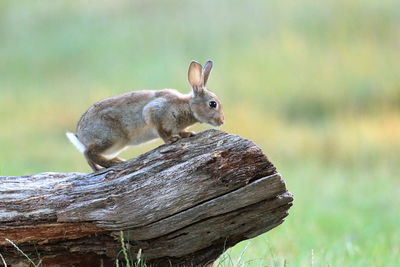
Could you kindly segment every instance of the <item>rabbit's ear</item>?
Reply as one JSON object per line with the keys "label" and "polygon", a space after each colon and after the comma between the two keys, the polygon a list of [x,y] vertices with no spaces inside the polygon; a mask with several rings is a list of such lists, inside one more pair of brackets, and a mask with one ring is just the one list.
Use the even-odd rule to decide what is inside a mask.
{"label": "rabbit's ear", "polygon": [[203,87],[202,68],[201,64],[195,61],[192,61],[189,67],[188,74],[188,78],[189,82],[192,87],[194,92],[197,93]]}
{"label": "rabbit's ear", "polygon": [[207,61],[202,70],[203,82],[203,86],[205,86],[207,82],[208,78],[213,66],[213,62],[210,60],[208,61]]}

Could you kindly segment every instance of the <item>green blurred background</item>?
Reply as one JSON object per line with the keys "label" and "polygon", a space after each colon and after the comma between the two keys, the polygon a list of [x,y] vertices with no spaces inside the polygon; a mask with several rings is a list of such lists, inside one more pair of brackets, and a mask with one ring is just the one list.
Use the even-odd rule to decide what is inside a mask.
{"label": "green blurred background", "polygon": [[[226,121],[222,130],[253,140],[261,147],[285,178],[288,188],[295,196],[295,202],[285,223],[268,233],[230,249],[222,259],[222,265],[241,266],[396,266],[400,259],[400,1],[393,0],[279,1],[242,1],[236,0],[208,1],[70,1],[64,0],[22,1],[1,0],[0,8],[0,175],[21,175],[48,171],[67,172],[90,172],[84,158],[66,139],[64,133],[75,129],[79,117],[91,104],[103,98],[131,90],[146,89],[176,88],[182,92],[189,92],[186,74],[189,62],[193,59],[203,62],[213,58],[215,66],[208,85],[219,95],[224,104]],[[129,149],[123,156],[130,158],[161,144],[157,142]],[[201,125],[193,128],[199,132],[210,127]]]}

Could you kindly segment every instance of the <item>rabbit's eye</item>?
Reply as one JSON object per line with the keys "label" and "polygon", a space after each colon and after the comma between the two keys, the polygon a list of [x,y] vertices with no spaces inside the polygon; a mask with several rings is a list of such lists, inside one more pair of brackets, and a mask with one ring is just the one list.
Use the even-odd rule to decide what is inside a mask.
{"label": "rabbit's eye", "polygon": [[217,107],[217,103],[215,101],[211,101],[210,100],[209,105],[211,108],[216,108]]}

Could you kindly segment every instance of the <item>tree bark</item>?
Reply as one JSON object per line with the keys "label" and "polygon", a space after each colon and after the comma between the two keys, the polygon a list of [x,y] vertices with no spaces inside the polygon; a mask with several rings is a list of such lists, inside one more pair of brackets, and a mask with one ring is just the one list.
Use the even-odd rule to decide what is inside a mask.
{"label": "tree bark", "polygon": [[21,252],[13,246],[12,242],[36,263],[40,262],[47,266],[113,266],[117,258],[123,259],[121,233],[124,239],[123,244],[131,258],[136,259],[136,253],[140,250],[147,263],[159,266],[200,266],[212,263],[226,249],[243,240],[254,237],[281,224],[287,215],[293,199],[280,175],[259,148],[252,142],[237,136],[214,130],[209,130],[192,137],[182,139],[172,144],[161,146],[138,157],[104,170],[89,174],[75,173],[44,173],[27,176],[9,177],[0,177],[0,252],[8,265],[26,260]]}

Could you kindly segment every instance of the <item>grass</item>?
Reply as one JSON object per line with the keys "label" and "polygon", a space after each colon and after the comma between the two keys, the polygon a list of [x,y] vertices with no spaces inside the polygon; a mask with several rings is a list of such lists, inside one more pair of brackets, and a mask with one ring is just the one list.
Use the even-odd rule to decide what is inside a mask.
{"label": "grass", "polygon": [[[295,202],[285,223],[266,234],[240,244],[229,250],[223,266],[266,266],[395,266],[400,260],[399,219],[400,189],[398,160],[400,153],[400,57],[399,51],[400,2],[395,0],[367,1],[332,0],[320,1],[195,1],[99,1],[93,6],[84,1],[0,1],[0,175],[20,175],[48,171],[90,171],[83,158],[66,140],[63,132],[74,130],[76,122],[89,105],[102,98],[135,89],[172,87],[184,92],[189,90],[186,78],[187,65],[193,58],[203,62],[210,58],[216,62],[208,84],[223,100],[227,122],[221,129],[253,140],[261,147],[285,178],[288,188],[295,196]],[[122,155],[128,159],[161,144],[157,142],[128,150]],[[209,127],[200,124],[194,129],[199,131]]]}
{"label": "grass", "polygon": [[[400,243],[398,232],[398,222],[400,218],[397,209],[400,203],[397,187],[399,182],[394,179],[390,180],[386,177],[395,177],[384,164],[361,171],[362,167],[356,167],[352,170],[346,169],[341,166],[330,166],[324,163],[318,166],[313,162],[303,162],[298,164],[294,163],[287,167],[281,165],[281,172],[285,174],[287,184],[295,196],[295,205],[291,208],[289,216],[284,224],[266,234],[249,241],[245,241],[228,251],[235,262],[245,246],[250,243],[245,254],[241,257],[243,262],[261,258],[269,266],[283,266],[284,262],[289,266],[310,266],[311,251],[313,251],[314,266],[396,266],[399,259]],[[259,266],[257,261],[248,266]]]}
{"label": "grass", "polygon": [[147,267],[148,265],[146,262],[146,260],[142,258],[142,251],[141,249],[132,255],[133,254],[131,249],[129,249],[129,244],[125,243],[125,241],[123,231],[120,231],[120,235],[121,249],[120,253],[124,254],[123,255],[122,260],[117,254],[117,258],[115,261],[115,266],[117,267],[122,266],[129,267],[133,266],[134,267]]}

